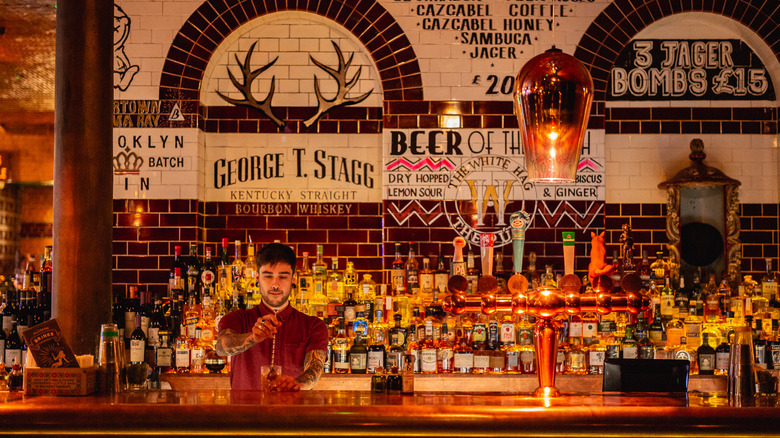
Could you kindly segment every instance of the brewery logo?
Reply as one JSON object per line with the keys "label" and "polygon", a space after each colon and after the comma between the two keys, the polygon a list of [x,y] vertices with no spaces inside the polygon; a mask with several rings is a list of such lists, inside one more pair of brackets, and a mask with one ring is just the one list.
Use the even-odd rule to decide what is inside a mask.
{"label": "brewery logo", "polygon": [[520,210],[529,212],[531,219],[536,211],[536,186],[528,180],[529,177],[526,168],[509,157],[485,156],[470,159],[450,173],[449,182],[444,191],[445,206],[451,227],[469,243],[478,247],[481,233],[495,233],[495,248],[509,244],[512,239],[512,230],[509,216],[514,212]]}

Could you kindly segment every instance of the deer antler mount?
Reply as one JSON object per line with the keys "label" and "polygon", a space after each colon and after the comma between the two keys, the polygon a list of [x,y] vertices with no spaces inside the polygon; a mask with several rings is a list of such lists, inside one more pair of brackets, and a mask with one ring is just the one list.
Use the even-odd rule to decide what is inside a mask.
{"label": "deer antler mount", "polygon": [[323,96],[320,87],[318,78],[315,75],[314,82],[315,93],[318,103],[318,108],[316,113],[311,117],[303,122],[304,125],[307,129],[314,125],[321,117],[330,111],[338,107],[358,104],[367,98],[373,91],[373,89],[355,98],[347,98],[346,96],[357,83],[361,75],[362,67],[359,67],[353,78],[347,81],[347,76],[348,70],[353,60],[354,53],[350,55],[349,59],[345,62],[343,54],[336,42],[331,41],[338,57],[338,67],[335,69],[329,67],[310,56],[312,62],[327,73],[337,81],[338,86],[338,90],[336,94],[332,99],[328,99]]}
{"label": "deer antler mount", "polygon": [[242,76],[242,81],[239,81],[228,67],[228,74],[231,81],[235,87],[244,97],[244,99],[237,99],[231,98],[217,91],[218,95],[227,102],[236,105],[256,109],[265,115],[275,123],[277,127],[282,128],[285,126],[285,122],[276,116],[273,112],[271,103],[275,90],[275,75],[271,79],[271,84],[267,95],[265,99],[258,101],[253,95],[251,88],[252,82],[261,74],[267,70],[278,60],[278,56],[269,63],[255,70],[251,70],[251,58],[257,43],[255,42],[250,47],[246,54],[243,64],[239,59],[237,54],[235,57],[237,63],[240,68]]}

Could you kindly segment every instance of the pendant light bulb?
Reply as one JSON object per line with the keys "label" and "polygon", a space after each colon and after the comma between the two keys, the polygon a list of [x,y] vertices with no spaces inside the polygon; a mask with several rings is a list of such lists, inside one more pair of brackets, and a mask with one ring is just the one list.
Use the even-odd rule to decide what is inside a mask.
{"label": "pendant light bulb", "polygon": [[555,47],[533,58],[526,63],[517,75],[513,97],[514,107],[522,133],[526,165],[530,181],[555,183],[566,182],[574,182],[593,97],[593,82],[588,70],[579,60]]}

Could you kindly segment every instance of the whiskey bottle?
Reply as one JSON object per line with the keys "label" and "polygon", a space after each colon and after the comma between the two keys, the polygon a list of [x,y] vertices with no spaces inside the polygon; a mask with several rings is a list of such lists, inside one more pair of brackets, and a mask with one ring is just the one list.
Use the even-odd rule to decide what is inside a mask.
{"label": "whiskey bottle", "polygon": [[368,350],[365,344],[365,337],[361,334],[356,334],[354,342],[349,351],[349,359],[350,373],[355,374],[366,374],[368,358]]}
{"label": "whiskey bottle", "polygon": [[197,253],[197,243],[191,243],[189,249],[189,255],[186,261],[186,270],[182,271],[182,273],[186,273],[186,290],[189,294],[191,290],[195,295],[196,299],[199,304],[200,300],[200,291],[201,293],[200,278],[201,265]]}
{"label": "whiskey bottle", "polygon": [[313,286],[312,270],[309,261],[309,252],[302,252],[302,265],[297,275],[297,284],[298,294],[296,298],[295,308],[304,313],[312,315],[311,309],[309,307],[309,295]]}
{"label": "whiskey bottle", "polygon": [[478,294],[478,283],[480,272],[478,268],[476,267],[475,258],[473,251],[469,250],[467,254],[467,263],[466,278],[468,285],[467,294]]}
{"label": "whiskey bottle", "polygon": [[427,304],[432,301],[432,297],[434,286],[435,276],[435,272],[430,265],[430,257],[423,257],[423,266],[419,273],[419,283],[421,300],[423,304]]}
{"label": "whiskey bottle", "polygon": [[441,295],[448,292],[447,285],[449,278],[449,273],[446,262],[444,258],[441,253],[440,253],[437,259],[437,267],[434,280],[435,287]]}
{"label": "whiskey bottle", "polygon": [[[343,303],[346,298],[346,294],[344,292],[344,277],[339,270],[339,258],[334,256],[331,260],[330,276],[328,274],[328,299],[332,303]],[[347,320],[347,326],[349,326],[349,320]]]}
{"label": "whiskey bottle", "polygon": [[417,296],[420,291],[419,270],[419,263],[416,259],[416,242],[409,242],[409,251],[407,261],[405,262],[406,290],[407,293],[413,296]]}
{"label": "whiskey bottle", "polygon": [[[347,260],[345,269],[343,275],[343,286],[345,296],[352,292],[353,299],[357,299],[359,294],[358,287],[358,273],[354,266],[354,262]],[[373,319],[373,313],[368,312],[368,315]]]}
{"label": "whiskey bottle", "polygon": [[202,300],[207,295],[212,299],[216,298],[215,282],[217,278],[217,269],[212,258],[212,250],[210,246],[205,247],[205,258],[199,273],[200,295]]}
{"label": "whiskey bottle", "polygon": [[[425,324],[425,335],[420,344],[420,359],[421,365],[420,372],[424,374],[437,374],[437,362],[439,339],[435,337],[434,330],[434,321],[432,318],[426,317]],[[439,335],[440,333],[440,326],[439,328]]]}
{"label": "whiskey bottle", "polygon": [[[371,274],[363,274],[362,280],[357,285],[356,301],[360,304],[364,305],[366,310],[366,314],[371,316],[370,322],[375,322],[376,310],[381,310],[383,319],[385,316],[383,306],[376,306],[376,284],[372,279]],[[348,267],[351,263],[353,262],[348,262]]]}
{"label": "whiskey bottle", "polygon": [[393,296],[406,293],[407,288],[406,284],[407,280],[405,268],[405,263],[401,255],[401,243],[395,243],[395,258],[392,263],[391,270],[391,283]]}
{"label": "whiskey bottle", "polygon": [[[255,253],[255,246],[252,242],[247,245],[247,256],[244,269],[244,280],[245,284],[244,288],[246,296],[246,307],[249,309],[258,305],[261,301],[258,285],[259,277],[259,273]],[[290,298],[290,302],[294,308],[298,309],[300,305],[300,291],[298,287],[293,287]]]}
{"label": "whiskey bottle", "polygon": [[185,274],[187,271],[187,263],[183,260],[181,252],[181,245],[174,245],[174,259],[171,266],[170,270],[169,279],[169,290],[173,289],[173,283],[175,271],[176,267],[180,269],[180,274]]}
{"label": "whiskey bottle", "polygon": [[374,373],[379,369],[385,367],[386,348],[385,345],[387,337],[384,325],[382,322],[382,310],[376,310],[374,320],[369,326],[369,334],[370,344],[368,348],[367,365],[367,372]]}
{"label": "whiskey bottle", "polygon": [[716,362],[716,351],[709,344],[709,334],[705,332],[702,336],[702,344],[698,347],[697,352],[698,369],[700,375],[713,375],[715,370]]}
{"label": "whiskey bottle", "polygon": [[349,350],[350,350],[349,340],[346,336],[346,331],[343,319],[339,318],[337,325],[336,335],[333,339],[332,352],[332,360],[333,372],[337,374],[344,374],[349,372],[350,366]]}
{"label": "whiskey bottle", "polygon": [[452,340],[449,337],[449,330],[446,322],[442,324],[441,331],[441,340],[439,341],[437,355],[437,372],[440,374],[451,374],[454,370],[454,348]]}
{"label": "whiskey bottle", "polygon": [[222,238],[221,257],[218,264],[217,294],[220,300],[225,300],[230,298],[232,289],[231,280],[232,279],[231,264],[228,252],[228,238]]}

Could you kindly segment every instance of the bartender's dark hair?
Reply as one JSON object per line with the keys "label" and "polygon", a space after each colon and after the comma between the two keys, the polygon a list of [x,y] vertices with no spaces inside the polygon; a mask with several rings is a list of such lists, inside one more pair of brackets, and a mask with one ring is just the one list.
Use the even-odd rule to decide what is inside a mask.
{"label": "bartender's dark hair", "polygon": [[297,264],[297,258],[295,252],[289,246],[279,243],[271,243],[263,246],[259,251],[256,258],[258,267],[261,267],[267,264],[273,266],[280,262],[288,263],[292,268],[292,272],[295,273]]}

